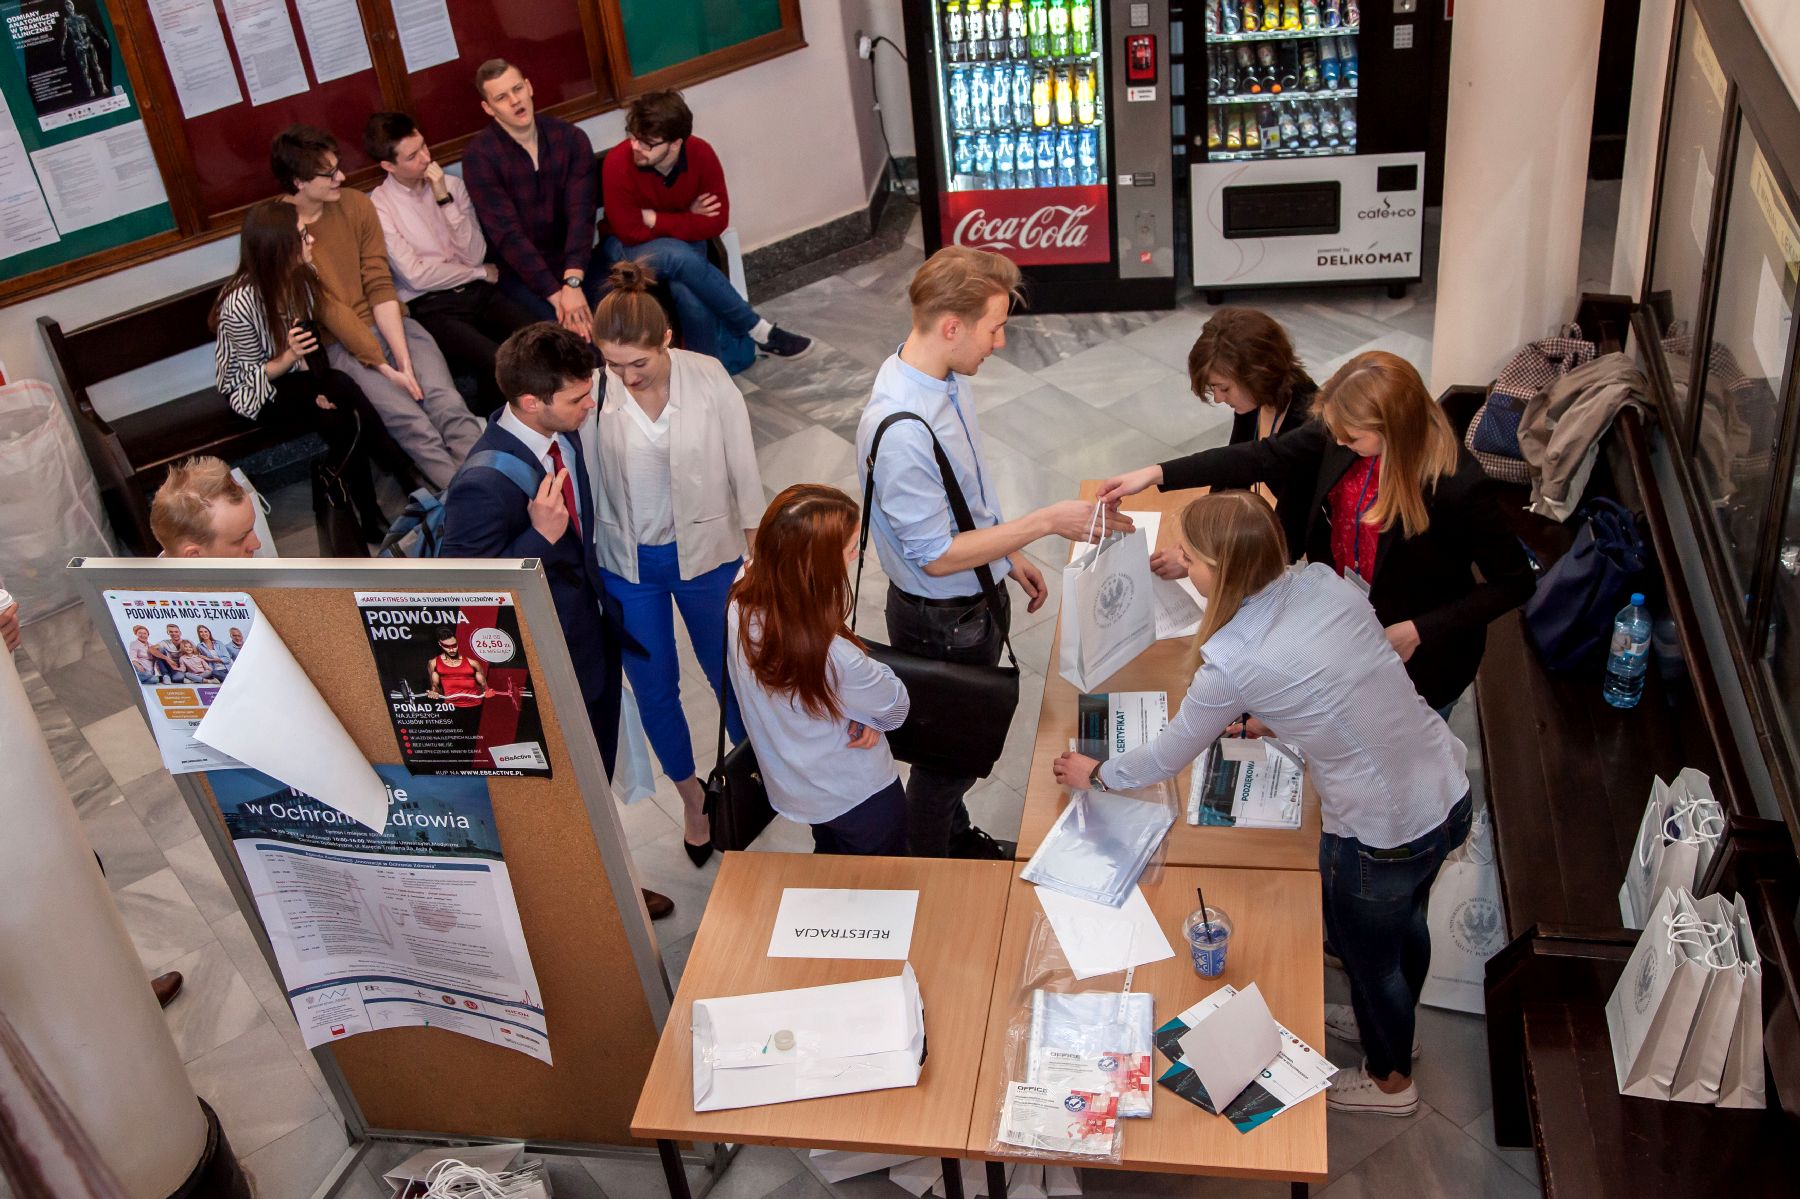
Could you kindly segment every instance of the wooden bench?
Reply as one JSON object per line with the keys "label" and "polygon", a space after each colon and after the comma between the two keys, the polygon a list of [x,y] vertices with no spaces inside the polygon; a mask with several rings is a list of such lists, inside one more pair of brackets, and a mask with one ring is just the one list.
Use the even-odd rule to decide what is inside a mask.
{"label": "wooden bench", "polygon": [[[1655,566],[1640,583],[1655,610],[1674,617],[1686,677],[1666,684],[1653,666],[1640,704],[1622,712],[1604,703],[1598,667],[1555,675],[1543,667],[1516,611],[1494,623],[1476,682],[1483,762],[1509,946],[1487,964],[1487,1026],[1497,1142],[1511,1147],[1535,1144],[1547,1195],[1709,1194],[1725,1176],[1739,1194],[1792,1193],[1792,1182],[1756,1162],[1773,1128],[1788,1125],[1771,1078],[1771,1111],[1749,1113],[1620,1097],[1603,1009],[1638,935],[1621,927],[1617,898],[1652,781],[1690,765],[1708,773],[1729,820],[1728,836],[1700,890],[1739,893],[1792,875],[1794,849],[1784,826],[1758,817],[1676,551],[1641,419],[1629,411],[1616,422],[1586,494],[1610,494],[1638,513]],[[1766,1015],[1791,1020],[1794,976],[1771,968],[1792,930],[1793,900],[1757,890],[1759,939],[1765,958]],[[1568,549],[1577,530],[1525,512],[1527,490],[1504,485],[1509,522],[1546,570]],[[1580,320],[1610,350],[1624,324],[1616,298],[1591,297]],[[1485,394],[1483,388],[1454,388],[1440,400],[1461,434]]]}
{"label": "wooden bench", "polygon": [[148,522],[150,500],[171,466],[194,454],[210,454],[233,462],[294,437],[238,415],[216,389],[208,387],[110,421],[99,414],[90,397],[90,387],[214,342],[207,320],[220,284],[204,285],[77,329],[66,330],[52,317],[40,316],[37,321],[114,527],[133,553],[155,553],[157,547]]}

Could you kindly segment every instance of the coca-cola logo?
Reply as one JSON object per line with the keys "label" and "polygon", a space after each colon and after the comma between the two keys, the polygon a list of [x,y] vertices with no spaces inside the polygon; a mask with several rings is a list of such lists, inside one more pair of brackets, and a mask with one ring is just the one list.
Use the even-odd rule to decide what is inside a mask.
{"label": "coca-cola logo", "polygon": [[987,250],[1078,249],[1086,245],[1089,228],[1087,220],[1096,210],[1093,204],[1070,205],[1044,205],[1029,215],[989,218],[984,208],[971,209],[956,225],[953,238],[955,244]]}

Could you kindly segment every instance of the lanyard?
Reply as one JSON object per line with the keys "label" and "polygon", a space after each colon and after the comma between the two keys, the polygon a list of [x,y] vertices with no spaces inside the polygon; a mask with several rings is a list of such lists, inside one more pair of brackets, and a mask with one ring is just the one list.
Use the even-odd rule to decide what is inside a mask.
{"label": "lanyard", "polygon": [[1369,488],[1379,471],[1379,460],[1375,459],[1373,465],[1367,470],[1354,512],[1351,527],[1353,564],[1352,569],[1359,577],[1363,577],[1360,564],[1362,519],[1374,501],[1368,497]]}

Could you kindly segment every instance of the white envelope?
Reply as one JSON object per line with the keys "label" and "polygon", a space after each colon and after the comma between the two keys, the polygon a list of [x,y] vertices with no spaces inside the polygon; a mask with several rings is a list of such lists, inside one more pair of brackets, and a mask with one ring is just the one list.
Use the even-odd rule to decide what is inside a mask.
{"label": "white envelope", "polygon": [[918,1084],[925,1044],[923,1005],[915,975],[909,963],[899,976],[844,984],[694,1001],[692,1019],[695,1111],[723,1110]]}

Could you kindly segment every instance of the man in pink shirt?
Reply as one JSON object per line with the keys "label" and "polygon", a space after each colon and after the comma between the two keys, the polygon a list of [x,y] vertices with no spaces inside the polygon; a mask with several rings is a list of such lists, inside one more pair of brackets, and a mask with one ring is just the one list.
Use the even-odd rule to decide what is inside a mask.
{"label": "man in pink shirt", "polygon": [[454,374],[474,378],[478,391],[470,407],[483,416],[505,403],[495,380],[495,357],[499,344],[516,330],[534,322],[534,317],[497,288],[498,266],[486,262],[487,245],[461,178],[444,173],[412,119],[403,113],[373,113],[365,126],[364,147],[388,176],[370,195],[383,229],[395,284],[411,316],[433,336]]}

